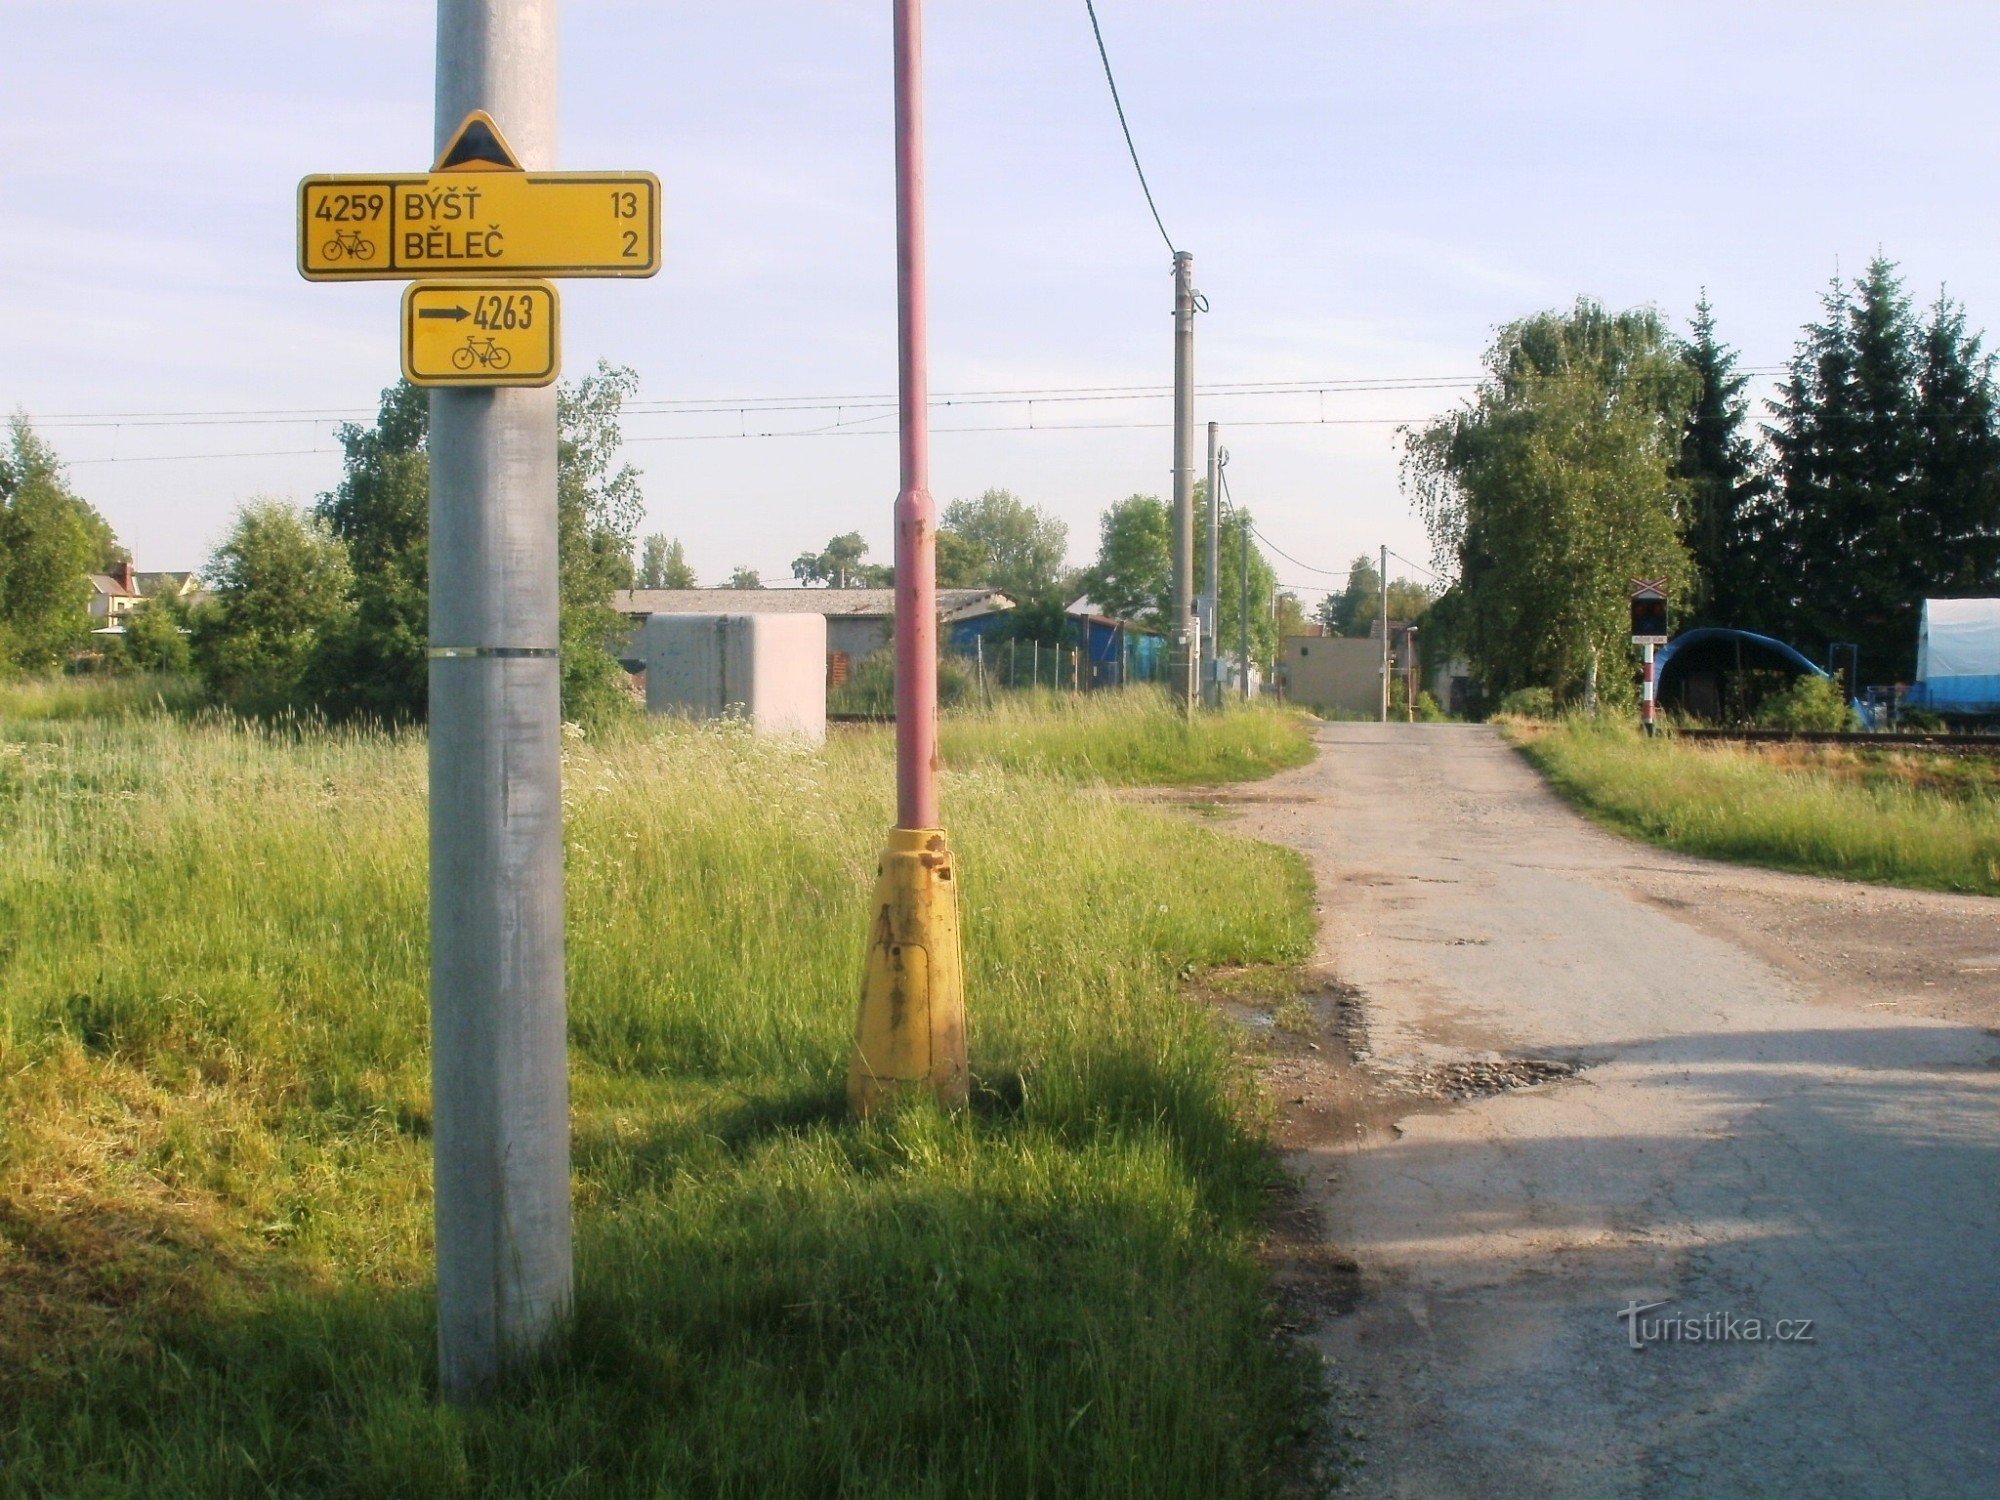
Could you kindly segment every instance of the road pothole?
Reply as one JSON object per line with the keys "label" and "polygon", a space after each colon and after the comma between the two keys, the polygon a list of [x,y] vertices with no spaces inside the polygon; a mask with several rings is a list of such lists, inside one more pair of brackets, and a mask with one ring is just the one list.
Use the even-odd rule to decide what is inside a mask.
{"label": "road pothole", "polygon": [[1578,1063],[1550,1059],[1506,1058],[1449,1063],[1412,1074],[1410,1084],[1424,1096],[1458,1102],[1485,1097],[1515,1089],[1534,1086],[1575,1076],[1580,1070]]}

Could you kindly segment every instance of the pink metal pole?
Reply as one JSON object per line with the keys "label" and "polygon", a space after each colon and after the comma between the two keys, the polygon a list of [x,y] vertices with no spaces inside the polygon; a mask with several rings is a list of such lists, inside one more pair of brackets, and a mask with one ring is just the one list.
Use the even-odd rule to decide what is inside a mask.
{"label": "pink metal pole", "polygon": [[927,301],[924,210],[921,0],[893,0],[894,23],[896,168],[898,240],[900,491],[895,506],[896,708],[898,828],[938,827],[937,626],[935,571],[935,507],[929,484],[927,401]]}

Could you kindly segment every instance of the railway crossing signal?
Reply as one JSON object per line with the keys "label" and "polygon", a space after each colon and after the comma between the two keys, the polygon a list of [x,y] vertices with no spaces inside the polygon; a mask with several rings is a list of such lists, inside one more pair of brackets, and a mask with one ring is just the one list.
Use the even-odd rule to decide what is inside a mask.
{"label": "railway crossing signal", "polygon": [[1630,598],[1631,614],[1631,634],[1633,643],[1643,647],[1665,645],[1669,639],[1668,596],[1664,580],[1634,580]]}
{"label": "railway crossing signal", "polygon": [[1669,641],[1668,597],[1665,580],[1634,579],[1630,600],[1632,641],[1642,648],[1641,710],[1643,731],[1649,736],[1656,734],[1656,710],[1657,688],[1655,665],[1655,649]]}

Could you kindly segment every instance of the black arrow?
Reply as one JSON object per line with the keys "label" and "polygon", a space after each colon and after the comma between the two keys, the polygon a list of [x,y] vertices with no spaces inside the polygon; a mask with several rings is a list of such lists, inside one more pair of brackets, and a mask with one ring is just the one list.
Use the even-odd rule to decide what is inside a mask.
{"label": "black arrow", "polygon": [[470,316],[469,310],[462,307],[454,306],[449,308],[420,308],[417,315],[421,319],[441,319],[462,320]]}

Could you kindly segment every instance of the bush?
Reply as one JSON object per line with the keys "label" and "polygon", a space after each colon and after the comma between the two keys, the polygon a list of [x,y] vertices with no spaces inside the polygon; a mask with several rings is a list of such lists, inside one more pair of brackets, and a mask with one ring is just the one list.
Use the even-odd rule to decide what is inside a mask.
{"label": "bush", "polygon": [[157,597],[144,600],[127,617],[124,636],[119,639],[119,665],[130,671],[178,676],[186,674],[192,665],[188,637],[183,625],[184,613],[171,598]]}
{"label": "bush", "polygon": [[1494,709],[1493,717],[1552,720],[1557,717],[1558,710],[1553,690],[1547,687],[1531,687],[1515,690],[1504,695]]}
{"label": "bush", "polygon": [[273,714],[305,707],[303,686],[323,641],[341,636],[352,617],[352,573],[347,546],[320,517],[278,500],[256,498],[242,507],[232,529],[202,572],[214,592],[190,617],[192,659],[205,687],[216,700],[251,714]]}
{"label": "bush", "polygon": [[[847,683],[830,691],[827,706],[830,713],[861,714],[886,717],[894,714],[894,648],[885,646],[854,664]],[[938,673],[939,706],[949,708],[971,701],[975,685],[973,673],[963,660],[947,655],[940,658]]]}
{"label": "bush", "polygon": [[1835,679],[1818,675],[1799,676],[1788,690],[1765,701],[1758,711],[1757,720],[1759,726],[1796,732],[1838,732],[1855,728],[1855,718],[1850,707],[1842,697]]}

